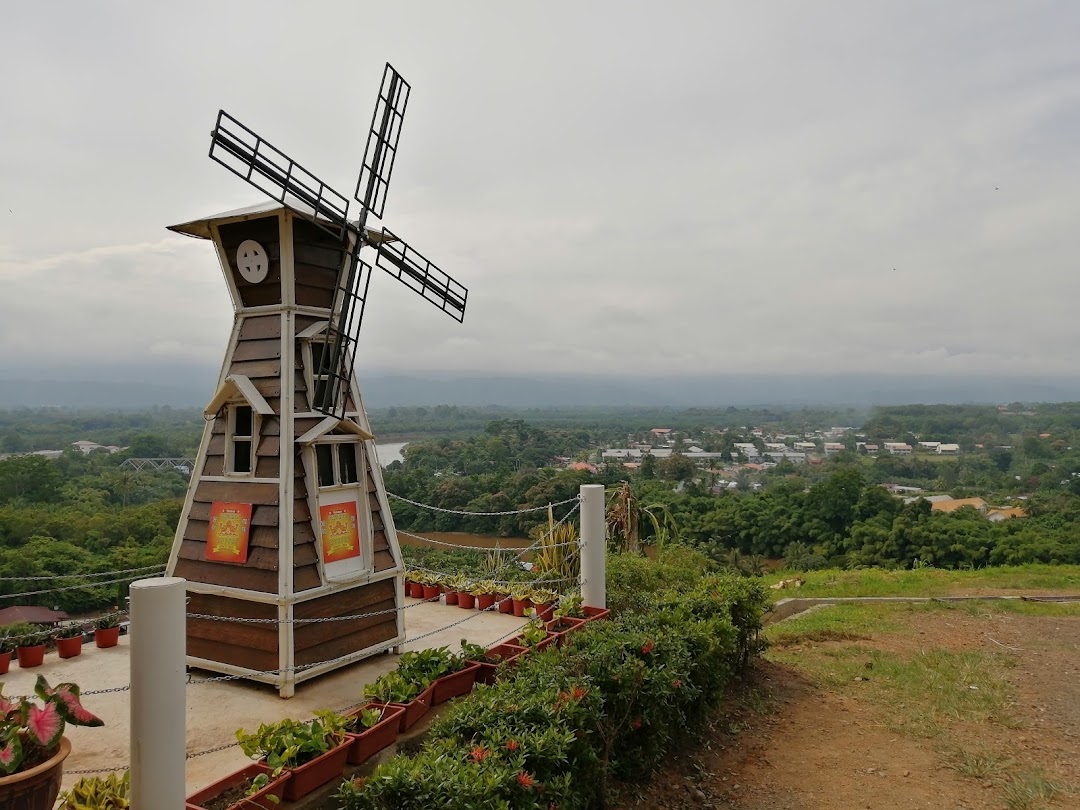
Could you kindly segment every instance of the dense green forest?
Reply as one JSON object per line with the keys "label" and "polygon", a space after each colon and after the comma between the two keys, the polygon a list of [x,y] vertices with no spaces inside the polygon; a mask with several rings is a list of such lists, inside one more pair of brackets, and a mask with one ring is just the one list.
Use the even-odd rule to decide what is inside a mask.
{"label": "dense green forest", "polygon": [[[974,566],[1030,562],[1080,562],[1080,403],[1028,406],[909,406],[877,409],[844,440],[851,448],[815,466],[783,464],[751,474],[739,469],[732,489],[715,487],[731,480],[700,469],[682,455],[649,461],[633,472],[613,464],[596,472],[561,469],[555,458],[596,459],[596,448],[646,435],[650,427],[662,425],[713,449],[755,439],[743,428],[773,419],[771,430],[797,432],[848,421],[846,412],[666,411],[537,412],[536,422],[507,416],[487,420],[469,435],[446,435],[410,442],[403,460],[386,469],[387,488],[398,495],[441,508],[479,512],[512,510],[573,499],[582,483],[600,483],[613,487],[628,480],[640,504],[672,515],[683,540],[720,560],[732,560],[735,552],[750,558],[784,558],[794,569],[822,566]],[[178,472],[137,472],[120,466],[126,456],[176,456],[194,453],[203,423],[199,412],[162,409],[140,413],[45,410],[0,412],[0,433],[9,448],[64,447],[79,438],[129,447],[124,453],[84,455],[69,448],[57,459],[17,454],[0,460],[0,604],[15,604],[14,594],[49,589],[17,600],[81,611],[118,605],[125,582],[55,591],[84,582],[75,576],[165,563],[187,483]],[[397,525],[408,530],[462,531],[503,536],[529,535],[547,520],[544,512],[488,517],[435,512],[394,501]],[[934,512],[926,502],[905,503],[876,485],[888,481],[960,497],[979,496],[996,505],[1021,502],[1030,516],[994,524],[976,511]],[[920,437],[959,442],[966,452],[950,459],[928,455],[870,458],[855,452],[856,433],[879,441]],[[438,432],[445,423],[491,417],[486,411],[402,408],[372,415],[376,425],[415,425],[415,433]],[[71,576],[54,582],[16,581],[14,577]]]}

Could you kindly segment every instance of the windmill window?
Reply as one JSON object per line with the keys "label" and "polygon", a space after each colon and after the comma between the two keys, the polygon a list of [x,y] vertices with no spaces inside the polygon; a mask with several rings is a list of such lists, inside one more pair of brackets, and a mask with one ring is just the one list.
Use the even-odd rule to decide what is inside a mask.
{"label": "windmill window", "polygon": [[250,475],[254,467],[254,452],[257,429],[257,417],[251,406],[244,404],[230,405],[228,415],[227,468],[231,474]]}
{"label": "windmill window", "polygon": [[329,384],[329,376],[324,373],[323,362],[324,354],[327,348],[327,344],[318,340],[310,342],[311,362],[310,366],[312,399],[313,404],[320,401],[325,394],[326,388]]}
{"label": "windmill window", "polygon": [[358,483],[357,442],[345,442],[323,443],[315,445],[316,464],[320,489]]}

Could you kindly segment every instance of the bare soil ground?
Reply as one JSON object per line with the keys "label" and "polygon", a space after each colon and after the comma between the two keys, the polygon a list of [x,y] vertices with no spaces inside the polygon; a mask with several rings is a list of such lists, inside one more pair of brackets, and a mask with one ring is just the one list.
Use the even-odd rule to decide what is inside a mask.
{"label": "bare soil ground", "polygon": [[[943,808],[1029,810],[1080,806],[1080,615],[1019,615],[980,602],[978,608],[882,609],[888,630],[882,632],[812,633],[771,651],[735,690],[708,730],[689,747],[673,755],[660,774],[647,785],[627,789],[615,804],[618,809],[814,810]],[[908,679],[911,663],[928,654],[986,671],[933,672]],[[990,684],[996,696],[976,706],[969,702]],[[952,703],[950,692],[965,690]]]}

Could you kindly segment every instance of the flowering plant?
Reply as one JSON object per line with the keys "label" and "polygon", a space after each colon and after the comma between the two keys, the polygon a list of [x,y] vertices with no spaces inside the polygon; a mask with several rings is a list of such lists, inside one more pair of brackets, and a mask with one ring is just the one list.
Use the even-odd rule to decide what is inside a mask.
{"label": "flowering plant", "polygon": [[0,771],[9,774],[28,769],[49,759],[56,753],[66,724],[97,727],[103,725],[103,721],[85,709],[81,704],[79,687],[72,683],[64,683],[51,688],[44,677],[39,674],[35,687],[35,695],[40,701],[40,705],[30,697],[5,698],[2,694],[2,684],[0,684]]}

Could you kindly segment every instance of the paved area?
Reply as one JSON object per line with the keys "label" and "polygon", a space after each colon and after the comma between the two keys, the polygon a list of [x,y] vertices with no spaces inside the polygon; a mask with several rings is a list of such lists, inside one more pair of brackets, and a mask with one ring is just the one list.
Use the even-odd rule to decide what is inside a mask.
{"label": "paved area", "polygon": [[[298,685],[294,698],[282,700],[273,687],[242,681],[189,685],[187,692],[187,752],[192,753],[234,742],[237,728],[256,729],[260,723],[291,717],[305,720],[317,709],[340,709],[362,700],[363,686],[396,666],[397,655],[381,654]],[[68,727],[67,733],[74,747],[65,765],[64,788],[70,787],[79,776],[71,771],[94,768],[121,769],[129,764],[129,695],[126,691],[85,697],[84,704],[106,722],[103,728]],[[31,693],[37,674],[43,674],[51,683],[76,682],[84,692],[128,685],[130,637],[122,637],[119,646],[102,650],[86,643],[80,656],[64,661],[51,651],[41,667],[22,671],[14,662],[9,673],[1,677],[6,695]],[[406,645],[405,650],[443,646],[456,650],[462,638],[487,646],[515,633],[524,620],[493,612],[467,611],[433,602],[419,605],[404,612],[407,636],[416,637],[468,617],[467,621]],[[249,762],[234,744],[224,750],[188,759],[186,773],[189,793]],[[194,677],[207,677],[216,674],[193,670]],[[406,605],[416,605],[419,600],[406,599]]]}

